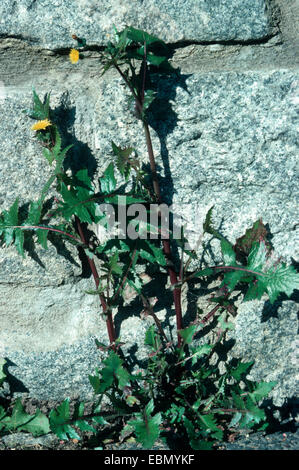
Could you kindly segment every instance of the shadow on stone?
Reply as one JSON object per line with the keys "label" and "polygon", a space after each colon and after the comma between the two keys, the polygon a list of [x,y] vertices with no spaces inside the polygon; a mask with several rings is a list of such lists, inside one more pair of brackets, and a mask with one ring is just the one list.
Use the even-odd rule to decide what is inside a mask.
{"label": "shadow on stone", "polygon": [[284,403],[281,407],[278,407],[273,404],[273,399],[268,399],[264,400],[262,407],[264,409],[269,425],[266,431],[267,434],[271,434],[278,431],[283,432],[295,432],[298,427],[296,420],[299,410],[299,397],[292,397],[286,399]]}
{"label": "shadow on stone", "polygon": [[71,106],[70,98],[68,92],[65,92],[62,96],[61,101],[61,105],[52,110],[52,113],[55,121],[59,127],[62,139],[62,148],[72,144],[73,146],[67,153],[64,162],[64,170],[70,169],[74,176],[79,170],[87,168],[90,179],[94,177],[97,167],[96,160],[90,148],[87,144],[80,141],[76,138],[73,128],[76,117],[76,108]]}
{"label": "shadow on stone", "polygon": [[14,363],[9,359],[8,358],[4,358],[6,362],[5,363],[3,369],[4,374],[5,373],[6,377],[6,381],[9,385],[10,389],[10,394],[12,395],[15,393],[29,393],[29,390],[25,387],[23,383],[15,377],[9,372],[9,367],[15,367],[18,365]]}

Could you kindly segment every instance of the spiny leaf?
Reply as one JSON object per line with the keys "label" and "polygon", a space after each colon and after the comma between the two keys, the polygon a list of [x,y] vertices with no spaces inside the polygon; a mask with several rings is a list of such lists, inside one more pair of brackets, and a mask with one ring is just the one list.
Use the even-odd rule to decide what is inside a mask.
{"label": "spiny leaf", "polygon": [[135,413],[135,419],[130,420],[129,424],[133,427],[138,441],[142,444],[144,448],[151,448],[160,435],[160,426],[162,422],[162,417],[161,413],[158,413],[152,417],[150,416],[154,409],[154,403],[152,398],[146,406],[143,413]]}
{"label": "spiny leaf", "polygon": [[109,194],[113,192],[115,190],[116,186],[116,180],[114,174],[114,167],[113,163],[110,163],[106,169],[103,175],[99,180],[99,182],[101,187],[101,191],[105,194]]}
{"label": "spiny leaf", "polygon": [[190,446],[195,450],[211,450],[213,445],[213,443],[206,440],[201,436],[199,432],[196,432],[193,423],[185,416],[183,416],[183,420],[190,442]]}
{"label": "spiny leaf", "polygon": [[114,154],[117,158],[117,160],[116,164],[117,168],[121,174],[123,176],[127,179],[128,179],[131,169],[131,164],[136,162],[137,161],[132,158],[130,158],[132,154],[135,150],[131,147],[125,148],[118,147],[113,141],[111,143]]}
{"label": "spiny leaf", "polygon": [[68,398],[63,401],[61,405],[58,406],[56,410],[52,409],[49,415],[50,427],[53,432],[62,440],[68,440],[68,438],[75,439],[80,439],[80,437],[72,427],[70,424],[70,417],[69,400]]}
{"label": "spiny leaf", "polygon": [[185,344],[190,344],[192,341],[194,336],[198,330],[198,325],[190,325],[190,326],[184,329],[180,330],[178,330],[179,335],[181,336],[184,341]]}
{"label": "spiny leaf", "polygon": [[214,206],[212,206],[207,213],[205,220],[203,224],[203,230],[208,233],[213,234],[214,229],[212,225],[212,214]]}
{"label": "spiny leaf", "polygon": [[162,249],[155,244],[155,243],[148,240],[145,240],[137,239],[136,245],[136,249],[137,249],[140,256],[142,258],[146,259],[152,263],[157,263],[162,266],[166,266],[166,260]]}
{"label": "spiny leaf", "polygon": [[250,368],[253,366],[254,362],[255,361],[251,361],[246,363],[240,362],[238,365],[238,366],[230,371],[231,376],[234,377],[237,382],[239,382],[242,378],[244,376],[249,373]]}
{"label": "spiny leaf", "polygon": [[119,263],[119,253],[117,252],[110,257],[109,262],[109,270],[113,273],[119,275],[121,275],[123,270]]}
{"label": "spiny leaf", "polygon": [[34,436],[39,436],[44,435],[50,432],[49,420],[47,416],[45,415],[38,409],[32,419],[25,424],[19,428],[17,429],[20,431],[25,431],[29,432]]}
{"label": "spiny leaf", "polygon": [[297,273],[293,266],[288,266],[282,262],[282,264],[272,268],[268,270],[267,275],[258,279],[258,281],[262,287],[263,285],[269,296],[270,303],[274,303],[278,297],[280,293],[285,293],[289,298],[295,289],[299,289],[299,273]]}
{"label": "spiny leaf", "polygon": [[256,403],[267,396],[272,389],[277,385],[277,381],[273,381],[271,382],[261,382],[257,384],[257,386],[253,392],[249,393],[249,395],[254,402]]}
{"label": "spiny leaf", "polygon": [[49,109],[50,93],[46,94],[44,98],[44,99],[43,103],[38,96],[34,88],[33,89],[33,109],[29,110],[25,110],[26,114],[28,114],[31,118],[41,120],[48,119],[49,117]]}
{"label": "spiny leaf", "polygon": [[254,243],[250,252],[248,256],[248,269],[254,271],[262,271],[267,258],[267,251],[266,246],[264,242],[259,242],[261,243]]}
{"label": "spiny leaf", "polygon": [[123,362],[115,352],[111,351],[107,359],[103,362],[105,367],[98,372],[101,377],[95,376],[89,376],[90,383],[93,387],[96,394],[104,393],[108,389],[110,388],[115,381],[117,381],[118,386],[121,390],[127,385],[130,379],[130,375],[127,371],[122,365]]}
{"label": "spiny leaf", "polygon": [[87,421],[83,419],[78,419],[84,417],[84,412],[85,406],[84,402],[80,402],[75,404],[75,407],[73,417],[73,425],[78,427],[81,431],[87,431],[96,432],[96,429],[90,425]]}
{"label": "spiny leaf", "polygon": [[147,45],[149,45],[155,43],[159,43],[165,45],[166,47],[166,44],[160,39],[152,35],[151,35],[144,31],[131,27],[127,27],[125,31],[126,31],[126,35],[128,39],[135,42],[143,44],[145,41]]}
{"label": "spiny leaf", "polygon": [[212,414],[206,415],[208,414],[200,414],[199,416],[200,420],[198,422],[200,426],[204,429],[208,430],[215,439],[221,440],[223,436],[223,432],[222,430],[218,428],[214,415]]}
{"label": "spiny leaf", "polygon": [[24,257],[24,251],[23,247],[24,243],[24,235],[23,231],[19,227],[19,218],[18,211],[19,213],[18,202],[18,197],[8,211],[3,212],[2,216],[0,216],[0,235],[3,239],[7,246],[14,244],[18,252]]}
{"label": "spiny leaf", "polygon": [[97,206],[95,202],[91,197],[93,193],[92,185],[86,168],[76,173],[75,178],[76,186],[69,188],[62,182],[61,185],[61,192],[64,202],[59,204],[61,205],[57,212],[62,212],[65,218],[70,221],[74,214],[79,218],[81,222],[86,222],[91,224],[99,221],[96,215],[97,211]]}
{"label": "spiny leaf", "polygon": [[263,223],[261,218],[254,223],[251,228],[247,229],[244,235],[237,239],[234,248],[235,253],[236,251],[237,256],[240,260],[244,262],[252,249],[253,245],[263,240],[266,245],[268,254],[272,251],[271,245],[267,239],[268,235],[269,235],[267,230]]}
{"label": "spiny leaf", "polygon": [[50,432],[49,422],[48,418],[44,415],[38,409],[34,415],[26,413],[20,399],[17,399],[12,412],[12,416],[5,416],[1,421],[2,425],[8,430],[13,431],[24,431],[31,432],[35,436],[39,436]]}
{"label": "spiny leaf", "polygon": [[227,240],[223,239],[221,241],[221,248],[223,259],[224,264],[227,265],[234,265],[236,260],[236,256],[232,246]]}

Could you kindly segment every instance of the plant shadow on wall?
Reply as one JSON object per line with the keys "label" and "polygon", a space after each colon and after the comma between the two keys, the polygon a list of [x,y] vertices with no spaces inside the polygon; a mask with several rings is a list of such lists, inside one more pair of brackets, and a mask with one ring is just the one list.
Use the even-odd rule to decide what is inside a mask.
{"label": "plant shadow on wall", "polygon": [[[103,436],[112,433],[114,441],[137,440],[145,448],[152,448],[158,438],[163,438],[171,448],[216,449],[220,443],[243,430],[266,430],[268,425],[266,412],[261,403],[278,383],[251,381],[248,376],[253,363],[235,359],[228,361],[228,352],[234,342],[229,337],[236,311],[236,299],[247,301],[268,296],[272,306],[282,293],[289,297],[299,286],[299,276],[295,269],[275,258],[263,220],[258,220],[234,243],[223,237],[214,226],[212,218],[213,207],[208,211],[203,226],[204,238],[214,237],[220,244],[222,263],[207,267],[197,251],[186,247],[183,227],[177,232],[164,226],[171,215],[162,212],[163,193],[152,145],[148,115],[149,108],[155,106],[156,94],[148,78],[153,71],[168,77],[173,71],[168,61],[167,45],[157,38],[130,26],[119,32],[115,30],[115,38],[102,53],[100,63],[102,74],[112,68],[118,72],[132,95],[136,113],[142,124],[149,161],[149,174],[142,165],[134,147],[120,147],[116,141],[111,143],[114,158],[97,181],[93,179],[95,167],[92,156],[86,146],[84,165],[65,160],[74,146],[64,141],[56,117],[60,114],[51,111],[49,93],[42,99],[33,90],[33,108],[26,113],[37,122],[32,127],[52,172],[38,199],[30,202],[26,214],[20,211],[18,198],[11,207],[0,214],[0,235],[3,246],[13,245],[21,256],[25,257],[25,235],[46,250],[49,234],[61,237],[76,246],[95,282],[95,289],[85,292],[98,297],[101,314],[106,321],[108,344],[95,341],[104,358],[93,375],[88,375],[95,397],[91,411],[81,400],[71,407],[69,398],[45,415],[39,409],[33,414],[28,414],[19,398],[11,411],[0,406],[0,433],[7,434],[16,431],[31,432],[36,436],[53,432],[62,440],[77,439],[85,432],[95,433],[99,449],[104,448]],[[143,343],[148,353],[148,358],[141,363],[134,344],[129,354],[124,353],[119,335],[121,321],[134,314],[134,310],[151,320]],[[194,295],[199,281],[198,295],[203,298],[188,304],[186,314],[183,319],[183,289]],[[74,36],[79,48],[70,51],[70,60],[77,64],[87,42]],[[160,133],[161,147],[168,177],[169,165],[166,144],[167,131]],[[0,385],[6,381],[6,360],[0,360]],[[57,194],[50,209],[47,205],[49,189],[55,186]],[[106,237],[97,236],[90,226],[102,226]],[[175,263],[173,245],[184,262]],[[128,287],[133,293],[131,303],[125,305]],[[168,309],[165,319],[161,320],[159,312],[165,305]],[[125,224],[119,215],[126,213]],[[75,117],[73,109],[69,121]]]}

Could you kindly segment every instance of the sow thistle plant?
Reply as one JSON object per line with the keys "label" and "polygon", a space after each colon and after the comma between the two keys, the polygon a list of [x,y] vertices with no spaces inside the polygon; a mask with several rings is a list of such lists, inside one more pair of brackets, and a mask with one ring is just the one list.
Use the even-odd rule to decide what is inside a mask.
{"label": "sow thistle plant", "polygon": [[[110,429],[122,441],[132,436],[146,448],[151,448],[158,438],[167,439],[168,445],[196,449],[217,449],[217,444],[242,429],[254,429],[265,430],[268,425],[264,409],[259,406],[262,401],[275,386],[275,382],[255,382],[246,378],[254,362],[230,361],[220,370],[219,346],[225,342],[226,333],[234,327],[228,316],[235,313],[234,296],[238,288],[245,300],[260,299],[266,294],[273,305],[281,293],[291,296],[294,289],[299,288],[299,276],[294,268],[274,259],[266,228],[260,218],[235,243],[231,243],[217,231],[212,222],[212,208],[207,212],[202,232],[219,240],[223,260],[221,264],[191,271],[189,267],[200,263],[197,252],[186,248],[184,237],[174,237],[171,230],[168,237],[162,236],[163,230],[161,212],[158,226],[153,227],[150,223],[128,216],[125,236],[114,236],[103,242],[88,230],[88,226],[100,225],[109,229],[111,222],[107,206],[116,214],[123,208],[127,211],[134,204],[142,204],[148,216],[163,203],[148,121],[148,109],[155,104],[156,93],[150,77],[152,72],[170,74],[175,72],[168,61],[169,55],[166,44],[159,39],[143,31],[128,27],[121,32],[115,31],[115,41],[109,43],[100,58],[103,74],[112,69],[117,71],[128,88],[134,101],[137,118],[142,122],[149,160],[150,174],[145,172],[133,147],[122,148],[112,141],[113,160],[97,181],[92,181],[85,167],[70,176],[65,164],[65,156],[72,146],[62,147],[62,137],[50,106],[50,95],[46,94],[42,101],[33,89],[33,108],[25,112],[37,122],[31,127],[42,147],[42,152],[51,169],[50,177],[43,187],[38,200],[30,202],[27,211],[20,207],[18,198],[8,210],[4,210],[0,216],[0,238],[3,246],[14,245],[19,254],[24,257],[27,238],[47,249],[49,233],[56,233],[83,250],[95,283],[95,289],[87,293],[97,295],[106,321],[109,344],[96,343],[106,357],[93,375],[88,376],[96,398],[93,409],[87,412],[84,402],[78,401],[72,409],[68,398],[47,416],[38,411],[33,416],[26,413],[19,398],[10,414],[4,407],[0,407],[0,433],[5,434],[14,431],[26,431],[38,435],[53,432],[61,439],[80,439],[80,432],[96,433],[101,447],[101,431]],[[140,312],[152,318],[152,324],[145,334],[145,344],[149,352],[147,363],[142,369],[133,367],[123,353],[121,339],[116,336],[112,310],[120,304],[128,285],[140,299]],[[169,275],[171,288],[156,296],[172,296],[176,320],[177,339],[168,337],[156,313],[155,307],[147,297],[142,275],[150,266]],[[186,325],[182,316],[182,287],[186,284],[216,279],[220,277],[221,281],[214,296],[210,298],[211,310],[206,312],[198,311],[197,319]],[[186,261],[177,270],[173,250],[175,243]],[[79,61],[79,51],[72,48],[69,58],[73,64]],[[0,364],[0,384],[6,380],[4,360]],[[47,195],[55,187],[56,195],[49,210]],[[216,324],[216,340],[212,341],[206,331]],[[86,41],[74,35],[81,53],[86,47]],[[103,405],[108,398],[109,408]]]}

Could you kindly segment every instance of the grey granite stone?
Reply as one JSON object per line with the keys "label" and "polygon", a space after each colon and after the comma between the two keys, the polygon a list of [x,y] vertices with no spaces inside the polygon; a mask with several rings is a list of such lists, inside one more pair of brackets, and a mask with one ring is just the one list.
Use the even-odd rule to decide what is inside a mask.
{"label": "grey granite stone", "polygon": [[74,33],[81,37],[85,37],[89,44],[106,44],[114,24],[120,30],[127,25],[142,28],[168,42],[176,42],[181,40],[198,41],[244,41],[262,39],[271,35],[272,24],[268,0],[215,0],[207,2],[203,0],[178,0],[174,2],[170,0],[124,0],[120,1],[104,0],[100,2],[93,0],[42,0],[38,1],[30,0],[13,1],[9,0],[2,0],[0,8],[0,35],[6,37],[21,37],[33,45],[49,49],[69,47],[73,44],[71,37]]}
{"label": "grey granite stone", "polygon": [[[282,71],[237,73],[233,72],[192,74],[179,79],[162,78],[157,82],[158,98],[150,119],[154,149],[161,169],[164,199],[175,205],[192,232],[194,242],[199,235],[207,209],[214,205],[214,222],[231,241],[243,234],[252,223],[261,217],[265,224],[269,224],[273,237],[272,241],[279,255],[298,259],[298,235],[297,226],[298,200],[297,183],[298,173],[297,114],[298,72]],[[110,140],[114,140],[119,145],[134,144],[142,160],[146,161],[146,151],[140,123],[134,124],[134,115],[127,112],[128,102],[124,97],[122,87],[111,81],[103,86],[95,110],[98,126],[95,137],[95,147],[104,152],[109,152]]]}
{"label": "grey granite stone", "polygon": [[[204,73],[183,76],[179,79],[157,79],[158,101],[157,112],[152,111],[150,118],[154,148],[163,178],[164,196],[168,202],[175,201],[189,222],[196,215],[190,229],[200,232],[202,221],[208,208],[215,204],[214,220],[217,227],[233,242],[260,216],[270,227],[276,252],[288,261],[298,260],[297,214],[298,210],[297,176],[298,168],[296,133],[298,119],[296,114],[298,75],[295,71],[281,70],[277,71]],[[22,382],[31,395],[46,399],[54,394],[56,399],[77,393],[84,398],[91,393],[86,373],[92,373],[99,360],[99,354],[93,345],[94,337],[106,343],[107,339],[105,323],[100,317],[99,301],[96,297],[85,295],[84,291],[93,287],[93,279],[81,279],[81,266],[74,248],[66,246],[69,251],[60,256],[61,249],[49,242],[49,252],[39,249],[36,256],[27,256],[24,261],[11,249],[1,249],[1,354],[13,363],[9,368],[10,373]],[[67,74],[63,84],[50,72],[46,85],[41,77],[21,87],[6,87],[6,93],[0,104],[6,118],[1,129],[3,146],[1,150],[1,207],[7,209],[19,194],[21,204],[36,197],[46,176],[44,160],[30,130],[32,121],[20,112],[30,106],[32,83],[41,96],[55,83],[51,104],[69,139],[74,139],[76,150],[71,154],[74,166],[82,148],[87,159],[94,167],[95,175],[100,174],[112,157],[111,139],[119,145],[134,145],[141,159],[146,163],[147,157],[141,123],[137,121],[130,106],[127,91],[117,78],[108,77],[102,80],[87,78],[82,89],[80,62],[76,72]],[[234,355],[250,359],[257,352],[255,339],[259,337],[256,376],[260,380],[278,380],[279,384],[273,392],[276,404],[295,393],[293,354],[295,342],[295,306],[291,301],[279,309],[279,320],[270,318],[270,323],[261,321],[262,303],[246,304],[236,320],[236,347]],[[117,319],[126,350],[132,352],[137,344],[138,357],[144,357],[143,339],[146,326],[138,317],[141,311],[128,308],[124,321]],[[216,261],[219,253],[213,241],[208,252],[203,253],[206,261]],[[261,333],[268,340],[262,348]],[[293,345],[286,352],[286,344]]]}
{"label": "grey granite stone", "polygon": [[272,306],[269,302],[251,301],[242,304],[238,310],[238,314],[235,320],[235,330],[230,334],[236,341],[233,350],[229,353],[230,357],[237,357],[242,358],[244,362],[255,361],[248,378],[257,381],[277,381],[277,384],[268,397],[273,400],[273,404],[278,407],[283,405],[288,397],[296,397],[298,393],[299,376],[298,371],[298,356],[299,352],[297,335],[298,327],[298,305],[291,301],[277,302]]}
{"label": "grey granite stone", "polygon": [[[202,42],[177,49],[173,63],[184,65],[181,77],[154,78],[158,93],[157,106],[151,109],[150,124],[165,200],[174,204],[189,224],[192,241],[197,240],[206,211],[214,204],[214,221],[217,228],[232,241],[243,234],[247,227],[261,217],[271,230],[275,252],[287,261],[298,261],[298,64],[295,55],[298,27],[293,20],[298,10],[294,2],[251,0],[169,2],[154,0],[129,2],[9,1],[3,0],[0,9],[0,109],[2,117],[0,132],[0,211],[8,208],[18,195],[22,206],[37,197],[49,174],[45,161],[30,129],[32,122],[21,112],[31,106],[32,84],[40,96],[51,90],[51,104],[68,143],[75,144],[68,157],[73,169],[78,169],[83,159],[96,178],[112,158],[111,140],[120,145],[134,145],[142,162],[148,161],[141,123],[135,118],[127,90],[112,73],[99,79],[98,51],[85,51],[84,59],[74,66],[67,60],[65,48],[73,47],[72,33],[85,37],[90,44],[106,44],[114,23],[119,29],[128,24],[145,29],[169,42],[184,40]],[[93,279],[84,277],[76,249],[68,243],[60,244],[53,238],[48,251],[38,248],[23,259],[11,248],[0,249],[0,355],[8,358],[13,392],[43,399],[62,399],[67,396],[89,398],[92,391],[87,377],[104,357],[95,347],[94,338],[107,343],[106,325],[100,314],[99,298],[85,294],[85,289],[93,289]],[[251,373],[254,380],[278,380],[271,396],[277,406],[296,394],[296,367],[298,343],[296,339],[296,295],[290,300],[280,300],[273,307],[263,301],[243,304],[235,320],[235,331],[231,333],[235,343],[231,356],[257,361]],[[128,301],[127,306],[115,313],[117,328],[133,361],[146,357],[143,341],[148,321],[140,318],[141,306]],[[282,35],[266,40],[273,33],[271,12],[274,4],[287,12],[281,22]],[[159,318],[173,327],[174,317],[167,299],[162,298],[159,305]],[[208,262],[217,262],[220,253],[213,240],[207,250],[198,252]],[[184,298],[184,312],[189,316],[188,303]],[[53,188],[48,196],[56,195]]]}

